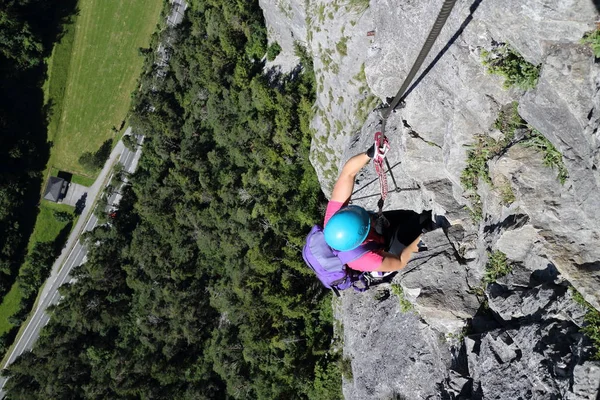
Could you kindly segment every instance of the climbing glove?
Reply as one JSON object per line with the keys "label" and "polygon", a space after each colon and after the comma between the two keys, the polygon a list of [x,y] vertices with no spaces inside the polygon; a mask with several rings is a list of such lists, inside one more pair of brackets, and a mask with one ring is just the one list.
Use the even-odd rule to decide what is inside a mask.
{"label": "climbing glove", "polygon": [[385,157],[390,148],[390,146],[387,140],[385,140],[382,147],[379,148],[379,153],[378,151],[376,155],[375,147],[374,143],[366,152],[367,156],[372,160],[375,156],[383,158]]}
{"label": "climbing glove", "polygon": [[371,159],[373,159],[375,152],[375,144],[372,144],[366,152],[367,156]]}

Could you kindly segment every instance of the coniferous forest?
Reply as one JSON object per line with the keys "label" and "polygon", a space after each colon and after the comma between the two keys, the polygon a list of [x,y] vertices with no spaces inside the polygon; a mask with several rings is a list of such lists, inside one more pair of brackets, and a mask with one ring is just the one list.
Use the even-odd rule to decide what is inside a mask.
{"label": "coniferous forest", "polygon": [[169,66],[162,68],[157,51],[148,52],[139,92],[134,94],[131,121],[135,132],[146,136],[139,168],[124,191],[119,211],[112,223],[99,226],[85,237],[89,251],[87,262],[73,272],[74,281],[61,289],[62,299],[32,352],[26,353],[9,368],[8,399],[48,398],[261,399],[333,399],[341,397],[341,376],[330,348],[332,340],[331,294],[323,290],[302,261],[301,248],[310,226],[322,218],[324,199],[308,157],[311,135],[308,125],[314,100],[314,78],[311,61],[300,45],[297,50],[303,62],[290,76],[264,72],[262,59],[266,52],[266,31],[258,1],[193,0],[189,4],[184,22],[174,30],[166,28],[153,37],[153,48],[168,41]]}

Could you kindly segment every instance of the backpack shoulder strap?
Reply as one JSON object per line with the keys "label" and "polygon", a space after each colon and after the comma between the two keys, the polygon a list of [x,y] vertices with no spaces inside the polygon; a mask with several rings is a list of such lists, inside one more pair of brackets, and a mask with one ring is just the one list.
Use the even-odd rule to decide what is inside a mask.
{"label": "backpack shoulder strap", "polygon": [[372,241],[362,244],[354,249],[349,251],[339,252],[336,255],[344,265],[355,260],[359,258],[369,251],[377,250],[383,248],[383,244]]}

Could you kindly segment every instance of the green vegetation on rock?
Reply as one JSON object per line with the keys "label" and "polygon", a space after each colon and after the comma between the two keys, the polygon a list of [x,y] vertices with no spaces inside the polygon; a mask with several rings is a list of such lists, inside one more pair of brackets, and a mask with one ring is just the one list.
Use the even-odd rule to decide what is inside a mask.
{"label": "green vegetation on rock", "polygon": [[504,87],[507,88],[515,86],[525,90],[536,86],[541,66],[534,65],[528,62],[515,50],[507,44],[499,44],[490,51],[482,50],[481,55],[483,59],[482,63],[486,66],[489,73],[496,74],[505,78]]}
{"label": "green vegetation on rock", "polygon": [[272,61],[279,55],[282,49],[280,45],[276,42],[273,42],[267,49],[267,60]]}
{"label": "green vegetation on rock", "polygon": [[344,37],[343,36],[337,44],[336,42],[336,48],[338,52],[342,57],[347,56],[347,44],[349,37],[345,36]]}
{"label": "green vegetation on rock", "polygon": [[[547,138],[526,123],[518,113],[518,102],[513,102],[502,108],[492,127],[501,131],[502,136],[497,140],[487,135],[481,134],[475,136],[475,141],[469,148],[467,152],[467,164],[461,175],[461,183],[472,203],[471,210],[472,217],[476,221],[480,221],[483,216],[482,211],[481,198],[478,192],[479,178],[492,186],[492,181],[489,174],[488,162],[503,153],[508,148],[517,143],[527,147],[535,148],[543,153],[543,164],[558,171],[557,179],[563,184],[568,176],[568,172],[565,166],[560,153]],[[515,201],[515,196],[509,181],[505,179],[503,184],[498,187],[503,204],[508,205]],[[522,130],[519,139],[517,141],[516,134],[517,130]]]}
{"label": "green vegetation on rock", "polygon": [[496,251],[488,253],[488,261],[485,267],[485,274],[483,280],[486,285],[492,283],[496,282],[498,278],[508,275],[512,270],[512,266],[508,262],[506,255],[498,250]]}
{"label": "green vegetation on rock", "polygon": [[532,129],[529,136],[521,144],[525,146],[534,148],[542,152],[544,165],[557,170],[557,178],[561,184],[565,183],[568,176],[568,171],[564,163],[562,155],[550,141],[540,133],[534,129]]}
{"label": "green vegetation on rock", "polygon": [[370,0],[348,0],[347,4],[347,8],[354,11],[358,13],[363,13],[370,5]]}
{"label": "green vegetation on rock", "polygon": [[468,197],[471,201],[471,217],[477,222],[483,218],[482,211],[481,197],[478,193],[479,179],[483,179],[487,183],[491,184],[491,180],[489,176],[488,161],[496,155],[495,150],[498,144],[496,140],[486,135],[477,135],[475,138],[475,143],[471,145],[467,153],[467,164],[461,175],[461,182],[464,188],[468,193]]}
{"label": "green vegetation on rock", "polygon": [[584,325],[581,329],[581,332],[591,340],[593,344],[595,352],[593,358],[600,361],[600,312],[587,302],[579,292],[572,287],[569,287],[574,300],[585,308],[586,312],[584,319]]}
{"label": "green vegetation on rock", "polygon": [[505,179],[503,183],[497,187],[500,193],[501,199],[502,204],[508,206],[513,203],[516,199],[515,193],[514,192],[508,179]]}
{"label": "green vegetation on rock", "polygon": [[476,135],[474,144],[470,146],[470,149],[467,153],[467,165],[461,175],[461,183],[466,190],[476,191],[478,187],[478,182],[481,177],[486,183],[491,183],[487,162],[497,154],[498,141],[486,135]]}
{"label": "green vegetation on rock", "polygon": [[346,357],[341,358],[340,363],[339,361],[340,369],[342,375],[345,379],[352,380],[353,378],[352,365],[352,361],[350,357],[344,356]]}
{"label": "green vegetation on rock", "polygon": [[393,283],[395,284],[391,284],[390,289],[392,293],[398,297],[399,302],[400,306],[400,310],[403,312],[408,312],[414,309],[413,305],[410,301],[405,298],[404,292],[402,286],[399,284]]}
{"label": "green vegetation on rock", "polygon": [[594,54],[595,58],[600,58],[600,29],[592,32],[588,33],[582,38],[581,43],[583,44],[590,45]]}
{"label": "green vegetation on rock", "polygon": [[322,24],[325,20],[325,13],[326,5],[325,3],[321,3],[318,8],[318,22]]}
{"label": "green vegetation on rock", "polygon": [[519,114],[518,109],[518,102],[514,101],[499,111],[499,114],[493,126],[503,133],[503,140],[501,141],[500,146],[508,146],[514,139],[516,130],[519,129],[528,128],[526,123]]}

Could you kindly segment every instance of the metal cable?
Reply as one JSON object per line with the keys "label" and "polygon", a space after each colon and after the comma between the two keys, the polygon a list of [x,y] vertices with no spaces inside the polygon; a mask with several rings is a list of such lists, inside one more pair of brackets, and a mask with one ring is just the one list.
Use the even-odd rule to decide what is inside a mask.
{"label": "metal cable", "polygon": [[445,0],[440,12],[427,38],[423,47],[420,52],[411,69],[400,89],[395,97],[387,108],[383,109],[382,114],[383,121],[386,121],[390,114],[398,105],[402,99],[404,93],[414,78],[431,49],[446,22],[457,0]]}
{"label": "metal cable", "polygon": [[[385,129],[388,118],[390,114],[398,105],[403,98],[405,92],[417,73],[438,37],[450,14],[457,0],[445,0],[434,24],[424,44],[411,69],[398,92],[388,107],[383,108],[381,114],[382,118],[381,135],[385,140]],[[381,197],[378,203],[379,209],[381,214],[383,203],[387,194],[387,181],[385,181],[385,173],[381,167],[381,175],[377,169],[382,188],[381,191]],[[395,191],[400,192],[402,189],[398,187],[387,158],[385,158],[385,161],[395,186]],[[385,185],[385,194],[382,186]]]}

